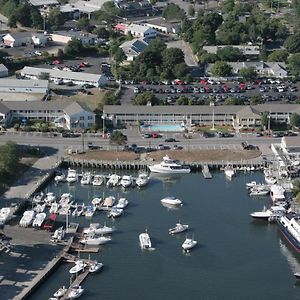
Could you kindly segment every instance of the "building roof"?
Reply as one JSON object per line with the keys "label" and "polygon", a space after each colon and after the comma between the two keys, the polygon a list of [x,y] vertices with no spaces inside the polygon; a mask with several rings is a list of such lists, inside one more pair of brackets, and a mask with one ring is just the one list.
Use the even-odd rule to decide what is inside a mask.
{"label": "building roof", "polygon": [[59,4],[60,3],[56,0],[29,0],[29,3],[34,6],[55,5]]}
{"label": "building roof", "polygon": [[256,118],[256,119],[261,117],[261,113],[256,109],[255,109],[251,106],[245,106],[244,108],[239,111],[238,110],[237,116],[240,118]]}
{"label": "building roof", "polygon": [[11,32],[7,34],[3,37],[4,40],[7,36],[11,36],[14,40],[15,38],[15,40],[19,38],[30,37],[33,35],[34,35],[38,34],[34,32]]}
{"label": "building roof", "polygon": [[86,32],[79,30],[70,30],[66,31],[58,31],[52,34],[57,35],[58,35],[75,38],[80,38],[85,37],[96,38],[97,36],[97,35]]}
{"label": "building roof", "polygon": [[208,53],[212,53],[216,54],[218,50],[223,48],[226,47],[230,47],[239,49],[243,54],[248,55],[259,55],[260,53],[260,51],[259,46],[240,45],[217,45],[215,46],[203,46],[203,50],[207,51]]}
{"label": "building roof", "polygon": [[281,138],[284,139],[285,142],[287,147],[300,147],[300,136],[291,137],[288,136]]}
{"label": "building roof", "polygon": [[156,30],[152,28],[149,27],[149,26],[137,24],[131,24],[127,27],[127,31],[130,32],[141,34],[143,34],[150,30],[150,31],[155,32],[156,32]]}
{"label": "building roof", "polygon": [[4,71],[8,71],[7,67],[3,64],[0,64],[0,72]]}
{"label": "building roof", "polygon": [[4,102],[0,102],[0,114],[4,114],[5,115],[9,113],[10,109],[4,104],[2,103]]}
{"label": "building roof", "polygon": [[64,108],[64,112],[70,116],[77,114],[83,111],[83,110],[94,114],[91,110],[91,109],[84,105],[80,103],[76,102],[73,102]]}
{"label": "building roof", "polygon": [[137,38],[130,41],[127,41],[125,42],[119,47],[123,49],[123,50],[126,55],[134,54],[138,55],[148,47],[148,43],[144,40],[146,39],[137,39]]}
{"label": "building roof", "polygon": [[78,81],[85,80],[83,81],[95,82],[99,82],[99,81],[102,77],[106,77],[102,74],[96,74],[86,73],[82,74],[81,72],[74,72],[57,70],[51,69],[41,68],[27,67],[27,66],[20,70],[21,74],[27,75],[38,76],[42,73],[48,73],[50,77],[57,78],[73,80]]}
{"label": "building roof", "polygon": [[91,13],[93,12],[101,9],[104,3],[108,2],[110,0],[94,0],[86,1],[80,0],[72,3],[68,3],[64,5],[61,6],[60,9],[61,12],[67,12],[80,11],[86,13]]}
{"label": "building roof", "polygon": [[43,88],[47,89],[49,85],[49,84],[48,80],[29,80],[11,79],[6,79],[0,78],[0,90],[2,87],[11,88],[20,88]]}

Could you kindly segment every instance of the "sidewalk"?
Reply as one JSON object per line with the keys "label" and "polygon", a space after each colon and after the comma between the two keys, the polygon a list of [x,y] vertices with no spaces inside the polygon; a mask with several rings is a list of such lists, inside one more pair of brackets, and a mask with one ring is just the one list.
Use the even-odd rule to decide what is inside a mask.
{"label": "sidewalk", "polygon": [[56,155],[51,157],[47,156],[42,158],[41,158],[35,162],[33,166],[28,169],[14,184],[14,185],[0,197],[0,201],[10,202],[14,202],[27,199],[28,195],[39,185],[46,175],[48,175],[51,170],[56,167],[57,161]]}

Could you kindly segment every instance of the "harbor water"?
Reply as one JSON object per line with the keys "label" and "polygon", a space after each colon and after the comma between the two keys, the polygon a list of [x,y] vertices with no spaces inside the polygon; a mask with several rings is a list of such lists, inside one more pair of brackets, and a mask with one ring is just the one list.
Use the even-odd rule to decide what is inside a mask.
{"label": "harbor water", "polygon": [[[115,220],[108,219],[105,212],[99,212],[90,220],[80,217],[70,217],[70,221],[79,222],[81,226],[88,226],[90,222],[117,226],[117,232],[112,234],[112,242],[102,246],[98,253],[89,256],[105,264],[101,273],[89,275],[82,285],[85,291],[80,299],[87,300],[125,300],[142,299],[146,300],[217,299],[300,299],[300,288],[293,275],[294,271],[300,270],[300,258],[281,236],[276,224],[252,220],[249,214],[271,204],[270,197],[250,198],[245,187],[245,183],[254,180],[263,182],[263,175],[258,172],[245,174],[241,173],[231,181],[226,180],[223,172],[215,172],[210,180],[204,179],[201,173],[152,177],[149,185],[142,189],[130,188],[125,191],[120,187],[111,188],[103,187],[83,186],[79,183],[72,185],[51,183],[46,189],[58,195],[69,191],[80,205],[84,201],[86,205],[95,197],[110,196],[125,197],[130,201],[123,216]],[[64,262],[32,295],[29,299],[48,299],[62,285],[68,286],[70,281],[69,270],[72,265]],[[142,251],[139,246],[138,235],[147,229],[155,251]],[[177,209],[169,209],[161,205],[160,200],[167,196],[176,196],[184,202],[183,206]],[[188,232],[172,236],[168,235],[168,230],[179,222],[191,225]],[[187,235],[198,241],[198,245],[187,254],[183,253],[181,246]],[[88,258],[88,254],[82,253],[80,258]]]}

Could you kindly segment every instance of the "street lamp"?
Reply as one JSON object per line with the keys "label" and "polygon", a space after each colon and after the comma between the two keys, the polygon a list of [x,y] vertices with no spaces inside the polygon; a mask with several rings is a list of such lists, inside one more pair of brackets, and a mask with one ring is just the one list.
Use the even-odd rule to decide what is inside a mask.
{"label": "street lamp", "polygon": [[269,115],[267,116],[268,120],[268,131],[269,137],[271,135],[270,128],[270,122],[271,124],[270,120],[271,122],[271,116]]}

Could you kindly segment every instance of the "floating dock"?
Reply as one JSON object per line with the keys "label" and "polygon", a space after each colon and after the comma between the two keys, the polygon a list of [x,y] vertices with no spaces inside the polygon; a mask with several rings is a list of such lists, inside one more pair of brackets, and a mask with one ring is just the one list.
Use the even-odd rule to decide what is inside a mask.
{"label": "floating dock", "polygon": [[212,174],[210,172],[208,165],[204,164],[206,165],[203,165],[202,169],[202,173],[205,179],[212,179]]}

